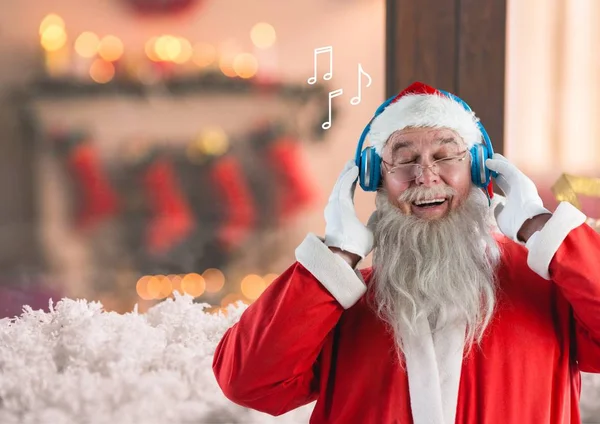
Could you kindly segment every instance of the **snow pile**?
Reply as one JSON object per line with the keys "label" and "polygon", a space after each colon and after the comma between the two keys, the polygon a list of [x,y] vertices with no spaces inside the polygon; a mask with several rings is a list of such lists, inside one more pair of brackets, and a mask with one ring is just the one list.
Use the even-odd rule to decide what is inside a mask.
{"label": "snow pile", "polygon": [[[0,320],[0,424],[117,424],[292,423],[307,423],[312,406],[308,406],[279,417],[273,417],[237,406],[223,396],[212,373],[212,356],[218,342],[226,330],[238,320],[245,307],[241,304],[229,307],[227,314],[211,314],[205,310],[207,305],[195,304],[190,297],[179,297],[154,306],[145,315],[134,312],[124,315],[104,312],[100,303],[63,299],[47,313],[27,308],[20,318]],[[600,422],[600,375],[585,374],[583,378],[582,408],[583,422]]]}
{"label": "snow pile", "polygon": [[63,299],[46,313],[28,308],[17,320],[0,319],[0,423],[49,424],[106,424],[253,423],[306,423],[310,414],[310,406],[276,418],[237,406],[223,396],[212,373],[212,357],[217,344],[226,330],[238,320],[245,307],[241,304],[229,307],[227,314],[212,314],[205,311],[207,305],[194,304],[191,297],[185,296],[156,305],[145,314],[134,312],[125,315],[104,312],[101,303]]}
{"label": "snow pile", "polygon": [[590,374],[582,373],[582,390],[580,402],[582,414],[582,419],[583,423],[600,423],[600,374]]}

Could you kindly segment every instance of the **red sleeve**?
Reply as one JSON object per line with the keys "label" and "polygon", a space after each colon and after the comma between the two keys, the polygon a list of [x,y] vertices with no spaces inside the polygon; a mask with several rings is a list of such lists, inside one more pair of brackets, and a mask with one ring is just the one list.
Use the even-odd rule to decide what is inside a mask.
{"label": "red sleeve", "polygon": [[327,337],[338,321],[343,311],[342,307],[328,291],[300,264],[296,263],[270,285],[263,295],[244,312],[239,322],[228,330],[216,349],[213,365],[213,369],[220,387],[228,398],[241,405],[275,415],[279,415],[315,400],[317,396],[318,383],[315,371],[318,356]]}
{"label": "red sleeve", "polygon": [[318,358],[324,344],[339,320],[345,308],[352,306],[367,291],[363,281],[342,259],[332,253],[312,234],[296,250],[297,262],[282,274],[242,315],[239,322],[227,331],[216,350],[213,362],[213,368],[218,384],[229,399],[241,405],[274,415],[279,415],[315,400],[318,395]]}
{"label": "red sleeve", "polygon": [[581,371],[600,373],[600,235],[587,225],[583,224],[570,232],[561,244],[549,266],[550,276],[560,289],[573,308],[575,323],[576,357]]}

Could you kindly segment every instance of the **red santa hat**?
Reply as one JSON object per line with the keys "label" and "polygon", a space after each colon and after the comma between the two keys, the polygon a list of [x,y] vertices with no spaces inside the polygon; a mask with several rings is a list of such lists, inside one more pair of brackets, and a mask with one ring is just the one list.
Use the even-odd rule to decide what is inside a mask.
{"label": "red santa hat", "polygon": [[478,125],[479,120],[472,111],[467,111],[462,104],[438,90],[420,82],[415,82],[398,94],[379,115],[374,118],[368,135],[371,144],[380,156],[389,137],[396,131],[411,127],[449,128],[457,132],[462,138],[469,148],[482,142],[482,135]]}

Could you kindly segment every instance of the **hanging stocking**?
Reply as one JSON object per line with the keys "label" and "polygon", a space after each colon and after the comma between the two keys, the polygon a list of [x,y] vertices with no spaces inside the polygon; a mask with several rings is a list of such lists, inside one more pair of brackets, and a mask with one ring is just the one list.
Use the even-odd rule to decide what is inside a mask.
{"label": "hanging stocking", "polygon": [[149,251],[154,254],[162,254],[181,242],[189,235],[195,226],[193,216],[185,198],[179,188],[174,169],[171,163],[164,159],[157,159],[146,168],[143,174],[143,182],[146,196],[150,205],[152,217],[146,229],[146,239]]}
{"label": "hanging stocking", "polygon": [[303,169],[301,150],[301,145],[289,136],[285,136],[279,138],[267,148],[267,158],[274,170],[276,175],[274,179],[277,183],[278,203],[277,209],[279,218],[283,220],[292,216],[313,202],[315,198],[315,195],[309,181],[305,176],[306,172]]}
{"label": "hanging stocking", "polygon": [[90,143],[84,142],[74,146],[68,151],[67,158],[68,166],[74,177],[78,186],[81,197],[77,215],[77,226],[81,229],[88,229],[104,219],[114,216],[118,208],[118,198],[117,194],[111,185],[100,162],[95,147]]}
{"label": "hanging stocking", "polygon": [[241,167],[237,159],[229,155],[216,160],[211,170],[211,179],[223,201],[224,205],[224,218],[223,223],[218,232],[218,238],[223,247],[230,250],[240,245],[248,235],[252,229],[256,219],[256,214],[250,193],[243,175]]}

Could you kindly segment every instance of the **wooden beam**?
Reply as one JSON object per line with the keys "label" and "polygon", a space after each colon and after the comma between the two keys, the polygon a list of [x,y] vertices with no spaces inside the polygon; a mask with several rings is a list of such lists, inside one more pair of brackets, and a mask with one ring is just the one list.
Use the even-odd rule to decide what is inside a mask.
{"label": "wooden beam", "polygon": [[506,0],[386,0],[386,23],[386,87],[387,95],[391,96],[415,81],[421,81],[437,88],[455,93],[469,104],[481,119],[492,140],[496,151],[503,152],[504,91]]}
{"label": "wooden beam", "polygon": [[418,80],[441,89],[454,91],[456,60],[457,55],[456,46],[456,13],[455,9],[457,0],[388,0],[388,14],[387,18],[389,43],[387,60],[392,63],[393,68],[388,87],[390,95],[397,92],[411,83]]}
{"label": "wooden beam", "polygon": [[492,141],[495,151],[503,152],[505,79],[505,70],[506,0],[460,0],[459,29],[457,67],[457,80],[456,93],[471,106],[485,127]]}

